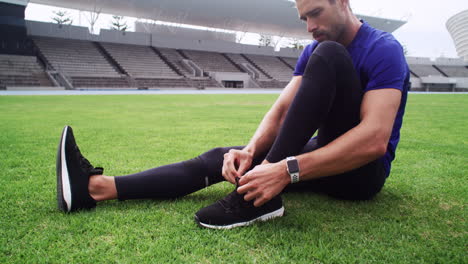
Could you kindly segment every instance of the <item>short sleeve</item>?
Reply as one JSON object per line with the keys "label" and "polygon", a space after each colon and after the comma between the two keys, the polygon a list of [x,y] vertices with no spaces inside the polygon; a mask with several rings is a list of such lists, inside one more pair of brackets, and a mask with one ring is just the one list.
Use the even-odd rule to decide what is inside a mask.
{"label": "short sleeve", "polygon": [[392,40],[386,40],[376,44],[370,52],[369,57],[370,58],[369,62],[366,66],[369,79],[365,92],[372,90],[386,88],[395,88],[404,91],[405,82],[408,72],[408,68],[402,46],[394,39]]}
{"label": "short sleeve", "polygon": [[302,76],[304,72],[308,62],[310,56],[317,45],[317,43],[315,40],[314,42],[306,46],[302,52],[296,64],[296,65],[293,76]]}

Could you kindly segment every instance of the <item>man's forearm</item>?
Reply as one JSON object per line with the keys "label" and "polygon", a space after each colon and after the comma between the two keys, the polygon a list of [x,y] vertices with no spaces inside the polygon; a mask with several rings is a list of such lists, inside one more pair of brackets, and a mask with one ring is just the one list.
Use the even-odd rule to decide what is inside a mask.
{"label": "man's forearm", "polygon": [[300,177],[301,181],[339,174],[362,166],[384,155],[385,151],[385,144],[388,140],[378,138],[374,138],[374,132],[358,126],[344,134],[327,145],[314,151],[297,156],[301,173]]}

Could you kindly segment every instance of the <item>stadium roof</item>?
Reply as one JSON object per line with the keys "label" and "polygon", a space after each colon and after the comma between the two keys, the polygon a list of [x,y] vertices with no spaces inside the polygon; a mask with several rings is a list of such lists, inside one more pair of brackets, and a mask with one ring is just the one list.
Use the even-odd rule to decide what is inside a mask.
{"label": "stadium roof", "polygon": [[[68,1],[64,0],[31,0],[32,3],[42,4],[87,11],[99,10],[103,13],[177,23],[225,29],[246,32],[253,32],[288,37],[307,39],[311,37],[305,28],[305,24],[299,20],[294,1],[284,0],[199,0],[81,0]],[[404,24],[404,21],[357,15],[375,27],[388,32],[393,32]]]}

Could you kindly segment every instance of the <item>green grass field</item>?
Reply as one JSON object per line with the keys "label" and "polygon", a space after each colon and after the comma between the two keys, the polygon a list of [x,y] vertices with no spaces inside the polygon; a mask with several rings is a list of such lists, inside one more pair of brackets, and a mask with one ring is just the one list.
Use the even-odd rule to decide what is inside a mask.
{"label": "green grass field", "polygon": [[66,214],[58,212],[55,197],[55,154],[61,130],[67,124],[72,126],[82,152],[96,166],[103,166],[107,175],[122,175],[193,157],[213,147],[246,144],[264,114],[277,95],[128,95],[106,96],[0,96],[0,263],[369,263],[468,263],[468,227],[466,222],[468,195],[468,95],[430,95],[410,94],[402,134],[392,173],[383,190],[374,200],[365,202],[338,201],[318,194],[288,193],[283,196],[287,213],[284,217],[248,227],[221,231],[202,229],[193,222],[193,214],[199,209],[225,196],[233,187],[227,183],[221,183],[185,197],[173,200],[108,201],[101,203],[94,211]]}

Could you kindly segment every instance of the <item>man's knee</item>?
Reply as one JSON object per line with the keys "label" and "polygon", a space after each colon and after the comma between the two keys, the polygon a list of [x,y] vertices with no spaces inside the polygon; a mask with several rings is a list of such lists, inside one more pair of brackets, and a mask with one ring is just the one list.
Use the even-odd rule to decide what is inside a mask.
{"label": "man's knee", "polygon": [[334,56],[348,54],[348,53],[345,47],[341,44],[337,42],[331,41],[324,41],[320,43],[319,43],[315,49],[313,53],[324,57],[328,57],[330,58]]}
{"label": "man's knee", "polygon": [[[336,42],[330,41],[324,41],[317,46],[310,57],[308,63],[304,72],[304,75],[308,75],[314,72],[315,65],[314,60],[319,60],[318,58],[324,62],[328,65],[330,69],[334,69],[335,71],[344,70],[354,70],[351,58],[348,52],[344,46]],[[348,65],[344,68],[343,70],[343,65]]]}
{"label": "man's knee", "polygon": [[217,147],[210,150],[200,155],[199,157],[206,161],[220,161],[222,162],[224,158],[224,154],[228,152],[229,152],[230,149],[241,149],[244,147],[240,146],[236,146],[232,147]]}

